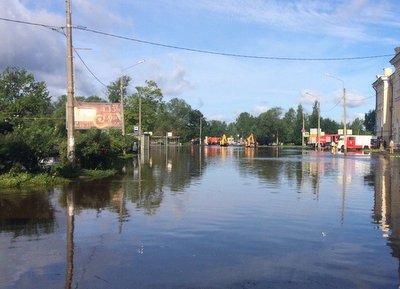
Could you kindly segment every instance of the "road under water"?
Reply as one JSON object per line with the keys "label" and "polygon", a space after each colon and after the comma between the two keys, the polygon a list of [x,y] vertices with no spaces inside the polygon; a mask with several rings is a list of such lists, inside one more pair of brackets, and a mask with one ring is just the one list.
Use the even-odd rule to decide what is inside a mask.
{"label": "road under water", "polygon": [[208,147],[202,148],[153,148],[140,157],[127,161],[125,173],[113,179],[91,182],[82,180],[48,191],[0,192],[0,288],[278,288],[397,288],[399,281],[400,233],[400,159],[357,155],[346,155],[296,150],[256,149]]}

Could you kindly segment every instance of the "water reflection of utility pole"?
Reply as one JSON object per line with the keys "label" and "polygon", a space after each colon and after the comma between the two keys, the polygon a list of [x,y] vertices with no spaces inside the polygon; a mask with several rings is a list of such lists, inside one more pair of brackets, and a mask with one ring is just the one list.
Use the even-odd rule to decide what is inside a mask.
{"label": "water reflection of utility pole", "polygon": [[202,147],[203,146],[199,145],[199,170],[201,176],[202,166]]}
{"label": "water reflection of utility pole", "polygon": [[[145,156],[141,155],[141,159],[138,163],[138,190],[139,202],[141,202],[142,194],[141,195],[142,191],[141,183],[142,181],[141,173],[142,165],[142,160],[144,157]],[[144,160],[143,161],[144,163]]]}
{"label": "water reflection of utility pole", "polygon": [[347,168],[347,160],[345,156],[343,158],[343,170],[342,187],[342,204],[341,219],[341,223],[343,226],[344,222],[345,204],[346,190],[346,186]]}
{"label": "water reflection of utility pole", "polygon": [[317,154],[317,161],[316,176],[317,180],[316,189],[316,195],[317,201],[319,201],[320,187],[320,162],[319,158],[320,156],[321,155]]}
{"label": "water reflection of utility pole", "polygon": [[66,232],[67,250],[66,255],[67,267],[65,283],[64,289],[71,289],[73,278],[73,270],[74,248],[74,200],[73,191],[68,187],[66,203],[67,211],[67,228]]}
{"label": "water reflection of utility pole", "polygon": [[125,181],[121,189],[122,190],[120,198],[119,211],[119,234],[123,233],[122,232],[122,228],[125,212],[126,212],[125,207],[125,197],[126,183]]}

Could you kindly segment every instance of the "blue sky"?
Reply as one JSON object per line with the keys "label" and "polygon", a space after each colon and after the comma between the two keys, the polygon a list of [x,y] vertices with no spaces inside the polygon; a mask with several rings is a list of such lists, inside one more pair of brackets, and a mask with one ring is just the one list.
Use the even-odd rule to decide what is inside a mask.
{"label": "blue sky", "polygon": [[[217,52],[257,56],[303,58],[335,58],[380,55],[394,55],[394,48],[400,45],[400,19],[400,0],[308,1],[297,0],[278,1],[256,0],[129,0],[72,0],[72,25],[80,25],[88,28],[142,40],[170,45]],[[190,52],[107,37],[80,30],[73,30],[73,47],[92,50],[77,50],[86,63],[101,81],[106,84],[117,79],[123,69],[145,59],[143,63],[124,72],[134,78],[130,91],[137,85],[144,85],[145,80],[155,80],[162,89],[166,101],[174,97],[182,98],[195,109],[199,109],[210,120],[234,121],[238,114],[245,111],[255,115],[275,106],[282,107],[284,111],[301,103],[307,112],[311,111],[313,101],[317,98],[321,101],[321,115],[339,121],[343,118],[343,108],[341,104],[336,105],[341,97],[342,85],[340,81],[324,76],[329,73],[343,80],[348,93],[347,117],[351,120],[375,107],[375,99],[372,84],[385,67],[390,67],[391,56],[371,59],[336,61],[293,61],[239,58]],[[0,33],[3,39],[0,43],[0,69],[10,66],[21,66],[34,73],[37,79],[46,81],[51,94],[55,98],[66,92],[65,39],[61,34],[44,28],[0,21]],[[65,0],[1,0],[0,5],[0,17],[65,27]],[[90,75],[79,59],[75,57],[76,95],[98,95],[105,98],[105,87]]]}

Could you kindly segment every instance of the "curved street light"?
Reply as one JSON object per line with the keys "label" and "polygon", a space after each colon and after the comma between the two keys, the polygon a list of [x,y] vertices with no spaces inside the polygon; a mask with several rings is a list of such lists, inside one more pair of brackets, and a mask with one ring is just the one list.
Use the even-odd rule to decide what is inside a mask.
{"label": "curved street light", "polygon": [[344,82],[343,80],[335,76],[328,73],[325,73],[325,76],[335,79],[341,82],[342,83],[343,93],[343,109],[344,113],[343,117],[344,125],[344,130],[343,134],[344,138],[344,154],[348,153],[347,152],[347,136],[346,117],[346,91],[345,87]]}

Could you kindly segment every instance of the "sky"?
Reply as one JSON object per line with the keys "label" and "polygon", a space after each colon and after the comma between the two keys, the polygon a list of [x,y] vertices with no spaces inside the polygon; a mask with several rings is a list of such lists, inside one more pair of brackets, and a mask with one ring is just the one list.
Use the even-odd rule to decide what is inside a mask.
{"label": "sky", "polygon": [[[347,120],[351,121],[375,108],[375,92],[372,85],[378,75],[382,75],[384,67],[391,67],[389,60],[394,56],[394,48],[400,46],[400,0],[346,0],[340,1],[310,0],[114,0],[72,0],[72,25],[138,40],[143,42],[120,39],[95,33],[82,29],[73,29],[73,45],[86,65],[96,78],[89,72],[76,54],[74,58],[76,95],[86,96],[95,95],[107,99],[105,87],[123,74],[132,78],[128,92],[133,93],[136,86],[144,86],[146,80],[154,80],[162,90],[165,102],[176,97],[184,100],[194,109],[200,110],[208,120],[234,121],[241,112],[248,112],[255,116],[273,107],[281,107],[284,112],[301,104],[306,112],[311,112],[313,102],[319,99],[322,117],[342,122],[343,116],[342,90],[346,87],[347,109]],[[43,27],[0,20],[0,71],[9,66],[22,67],[35,75],[36,80],[45,81],[54,100],[67,91],[66,68],[66,38],[62,33]],[[65,0],[0,0],[0,18],[37,23],[60,27],[66,25]],[[198,52],[149,44],[148,42],[189,49],[247,56],[240,57]],[[383,55],[383,57],[351,60],[325,60],[335,58],[346,58]],[[141,60],[146,60],[141,64],[135,65]]]}

